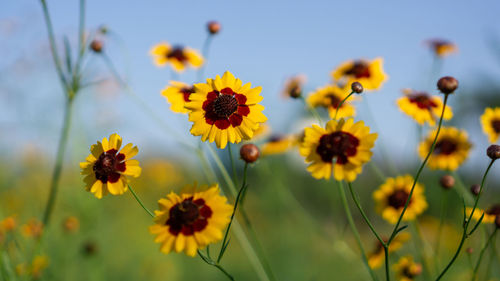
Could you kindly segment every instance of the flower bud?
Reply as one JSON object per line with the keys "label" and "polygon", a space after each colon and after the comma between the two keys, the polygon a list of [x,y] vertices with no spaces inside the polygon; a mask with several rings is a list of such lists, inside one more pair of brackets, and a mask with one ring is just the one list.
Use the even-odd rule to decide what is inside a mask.
{"label": "flower bud", "polygon": [[495,145],[490,145],[487,150],[487,156],[491,158],[492,160],[496,160],[496,159],[500,158],[500,146],[493,144]]}
{"label": "flower bud", "polygon": [[447,189],[451,189],[455,184],[455,180],[453,176],[449,175],[445,175],[440,178],[440,183],[443,188],[449,190]]}
{"label": "flower bud", "polygon": [[207,23],[207,29],[210,34],[213,35],[217,34],[220,31],[221,27],[220,23],[216,21],[211,21]]}
{"label": "flower bud", "polygon": [[260,153],[258,148],[256,145],[252,144],[243,144],[245,145],[241,146],[240,153],[240,157],[247,163],[252,163],[256,161],[259,157]]}
{"label": "flower bud", "polygon": [[354,82],[351,84],[351,88],[352,92],[359,94],[361,94],[363,91],[364,90],[362,84],[358,82]]}
{"label": "flower bud", "polygon": [[472,247],[468,247],[466,250],[466,251],[468,254],[472,254],[474,251]]}
{"label": "flower bud", "polygon": [[458,81],[453,77],[449,76],[445,76],[445,77],[440,78],[437,83],[437,86],[440,91],[445,95],[453,93],[458,87]]}
{"label": "flower bud", "polygon": [[472,194],[477,196],[477,194],[478,196],[481,188],[479,184],[475,184],[471,186],[470,189],[470,190]]}
{"label": "flower bud", "polygon": [[90,49],[95,52],[97,53],[101,53],[103,49],[103,42],[99,40],[93,40],[90,45]]}

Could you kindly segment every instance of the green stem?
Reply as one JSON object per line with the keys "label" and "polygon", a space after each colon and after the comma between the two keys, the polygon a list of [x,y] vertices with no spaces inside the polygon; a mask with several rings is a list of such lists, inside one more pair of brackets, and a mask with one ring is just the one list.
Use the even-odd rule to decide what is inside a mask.
{"label": "green stem", "polygon": [[72,110],[72,100],[68,99],[65,106],[64,120],[56,156],[56,160],[51,180],[49,195],[47,203],[45,209],[42,221],[44,226],[46,226],[49,224],[56,198],[58,190],[64,157],[65,151],[67,144],[70,129]]}
{"label": "green stem", "polygon": [[348,221],[350,228],[354,235],[362,256],[362,259],[373,280],[378,280],[375,274],[369,265],[365,250],[362,244],[360,235],[353,220],[351,212],[348,205],[346,196],[343,185],[341,181],[337,181],[340,195],[341,199]]}
{"label": "green stem", "polygon": [[205,256],[198,250],[197,252],[200,257],[203,261],[209,265],[213,266],[219,270],[230,280],[234,280],[234,276],[233,278],[222,266],[211,259],[210,257],[206,256]]}
{"label": "green stem", "polygon": [[228,156],[229,156],[232,169],[233,175],[233,179],[236,186],[238,185],[238,179],[236,171],[236,167],[235,162],[233,156],[232,150],[231,146],[232,147],[231,143],[228,143]]}
{"label": "green stem", "polygon": [[336,110],[334,117],[334,120],[337,120],[337,115],[339,110],[347,99],[352,95],[355,93],[353,92],[352,92],[344,98],[337,107]]}
{"label": "green stem", "polygon": [[441,199],[440,218],[437,235],[435,249],[435,263],[436,267],[439,267],[439,256],[442,232],[444,223],[444,219],[446,215],[447,201],[448,196],[447,195],[447,190],[443,188],[442,191]]}
{"label": "green stem", "polygon": [[482,249],[478,260],[474,268],[473,275],[471,280],[474,281],[476,280],[478,271],[485,252],[495,237],[498,229],[498,227],[495,227],[495,229],[489,237],[486,244],[485,245]]}
{"label": "green stem", "polygon": [[152,212],[146,207],[145,206],[141,199],[139,198],[133,189],[129,184],[128,187],[132,194],[136,200],[145,211],[153,218],[155,217],[154,213]]}
{"label": "green stem", "polygon": [[390,277],[389,262],[389,253],[388,248],[386,245],[384,248],[385,264],[386,281],[390,281]]}

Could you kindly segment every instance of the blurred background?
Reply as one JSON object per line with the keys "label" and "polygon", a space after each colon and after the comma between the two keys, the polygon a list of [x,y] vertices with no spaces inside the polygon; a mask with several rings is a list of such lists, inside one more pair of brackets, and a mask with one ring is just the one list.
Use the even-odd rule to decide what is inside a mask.
{"label": "blurred background", "polygon": [[[479,118],[486,106],[500,106],[500,19],[497,15],[500,2],[491,0],[474,3],[463,1],[422,1],[413,3],[396,1],[252,1],[247,3],[223,1],[88,1],[86,23],[89,33],[105,26],[109,31],[105,38],[105,52],[136,94],[178,133],[176,137],[159,126],[115,81],[101,57],[90,54],[85,69],[89,82],[100,81],[82,90],[77,98],[53,225],[44,246],[50,265],[42,278],[50,280],[222,280],[223,276],[200,260],[177,254],[161,255],[147,230],[150,220],[136,204],[130,194],[98,200],[84,190],[77,164],[87,156],[89,147],[97,140],[116,132],[139,147],[143,175],[132,183],[150,208],[154,208],[159,197],[188,183],[205,181],[196,155],[178,144],[185,141],[197,146],[199,140],[189,134],[190,123],[185,115],[173,113],[160,92],[174,76],[168,68],[157,69],[148,53],[152,46],[162,41],[188,46],[200,50],[207,35],[205,24],[211,20],[219,20],[223,29],[212,40],[204,77],[213,77],[228,70],[244,81],[263,87],[263,103],[271,132],[279,134],[295,133],[314,121],[299,100],[284,99],[280,93],[285,80],[293,74],[307,75],[306,94],[331,82],[330,72],[347,59],[382,57],[389,78],[380,91],[364,94],[356,119],[363,120],[380,135],[376,145],[374,161],[387,177],[415,172],[419,159],[416,152],[417,128],[415,122],[399,111],[395,102],[404,87],[436,93],[435,83],[440,76],[452,75],[460,81],[459,91],[449,100],[456,116],[448,123],[467,130],[474,146],[468,160],[459,171],[465,186],[478,183],[488,162],[485,153],[488,142],[480,127]],[[0,209],[0,218],[15,214],[21,223],[40,215],[45,204],[62,122],[64,98],[52,60],[41,7],[37,0],[17,0],[0,2]],[[342,211],[334,183],[315,180],[305,171],[305,164],[295,148],[286,153],[266,157],[250,168],[248,196],[246,206],[278,280],[331,280],[333,273],[345,276],[338,280],[369,280]],[[78,32],[78,1],[49,1],[48,4],[60,50],[64,50],[63,35],[76,49]],[[430,207],[421,220],[423,235],[432,243],[439,214],[441,191],[437,180],[444,173],[426,170],[422,179]],[[365,208],[384,234],[392,229],[373,210],[372,192],[381,183],[368,167],[355,184]],[[257,280],[255,273],[234,238],[222,263],[239,280]],[[460,198],[452,193],[446,219],[447,250],[441,260],[447,261],[459,239],[461,208]],[[435,38],[449,40],[458,46],[458,52],[443,59],[439,73],[432,72],[435,55],[425,42]],[[494,170],[491,174],[485,206],[498,200],[500,175]],[[367,250],[375,249],[375,240],[355,212]],[[76,217],[81,225],[77,231],[69,233],[61,225],[69,215]],[[463,267],[455,266],[446,280],[463,280]],[[188,70],[178,77],[187,83],[196,82],[196,71]],[[409,242],[402,252],[413,252],[416,246]],[[464,254],[458,262],[468,264]],[[227,166],[227,154],[220,152]]]}

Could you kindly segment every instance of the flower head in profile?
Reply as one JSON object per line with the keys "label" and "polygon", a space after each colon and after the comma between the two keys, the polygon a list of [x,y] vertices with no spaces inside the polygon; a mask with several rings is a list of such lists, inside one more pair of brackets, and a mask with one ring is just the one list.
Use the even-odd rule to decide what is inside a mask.
{"label": "flower head in profile", "polygon": [[91,153],[86,159],[86,161],[80,163],[81,173],[84,177],[84,181],[86,184],[86,190],[94,194],[96,198],[100,199],[109,193],[113,195],[122,195],[128,188],[128,181],[127,176],[135,177],[139,177],[141,173],[138,160],[130,159],[138,153],[138,148],[131,143],[127,144],[120,150],[122,143],[122,138],[117,134],[112,134],[108,139],[103,137],[102,142],[92,145],[90,149]]}
{"label": "flower head in profile", "polygon": [[396,279],[399,281],[412,281],[416,279],[422,272],[422,266],[419,264],[414,262],[413,258],[410,256],[404,256],[399,259],[398,263],[393,266],[393,270],[395,271],[396,275]]}
{"label": "flower head in profile", "polygon": [[[436,124],[436,120],[439,120],[443,109],[443,103],[441,98],[437,96],[431,96],[425,92],[420,92],[409,89],[406,89],[402,91],[405,95],[397,100],[397,103],[401,111],[411,117],[420,125],[424,125],[424,123],[428,123],[430,126],[434,126]],[[443,119],[447,120],[451,119],[453,115],[451,108],[447,105],[444,112]]]}
{"label": "flower head in profile", "polygon": [[441,39],[431,39],[426,41],[427,44],[431,49],[437,57],[445,57],[449,55],[457,52],[458,50],[457,46],[453,43],[449,41]]}
{"label": "flower head in profile", "polygon": [[325,128],[315,125],[305,129],[305,133],[303,141],[300,148],[300,154],[306,158],[305,161],[311,164],[306,168],[316,179],[329,179],[333,171],[335,180],[345,180],[351,182],[355,180],[357,175],[361,173],[363,165],[371,159],[372,154],[371,150],[377,137],[377,133],[370,133],[370,129],[361,121],[354,123],[354,119],[348,119],[332,120],[327,123]]}
{"label": "flower head in profile", "polygon": [[350,103],[357,98],[353,96],[340,105],[343,100],[351,93],[349,87],[340,88],[336,85],[329,85],[318,89],[307,97],[307,103],[312,107],[323,107],[327,109],[331,118],[334,118],[338,107],[338,111],[337,118],[351,117],[355,116],[355,107]]}
{"label": "flower head in profile", "polygon": [[[369,265],[372,269],[376,269],[381,267],[384,262],[385,255],[383,246],[377,238],[374,250],[368,254],[368,261]],[[389,247],[389,253],[395,252],[402,248],[404,244],[410,239],[410,233],[403,232],[395,236]],[[386,242],[389,239],[382,239]]]}
{"label": "flower head in profile", "polygon": [[232,206],[227,203],[227,198],[221,195],[217,184],[210,186],[202,186],[197,190],[205,190],[196,192],[196,184],[187,188],[195,191],[191,192],[184,192],[179,195],[172,192],[158,201],[159,206],[159,210],[155,211],[155,224],[149,228],[151,234],[156,235],[155,242],[161,244],[160,251],[167,254],[173,251],[178,252],[184,252],[186,255],[194,257],[198,249],[202,249],[209,244],[217,242],[223,238],[223,231],[229,222],[232,211]]}
{"label": "flower head in profile", "polygon": [[307,80],[306,76],[302,74],[300,74],[288,78],[285,82],[283,88],[282,92],[282,96],[286,97],[297,98],[301,97],[303,92],[303,87]]}
{"label": "flower head in profile", "polygon": [[[389,178],[372,194],[376,204],[376,210],[387,222],[394,224],[396,223],[409,197],[414,180],[412,176],[408,175],[400,176],[394,178]],[[424,188],[421,184],[416,183],[410,202],[404,216],[403,216],[402,221],[412,221],[426,210],[428,206],[424,193]]]}
{"label": "flower head in profile", "polygon": [[292,135],[278,135],[276,134],[271,136],[268,140],[263,143],[261,147],[262,155],[264,156],[281,154],[285,153],[295,146],[298,142],[296,136]]}
{"label": "flower head in profile", "polygon": [[388,78],[383,69],[383,58],[376,58],[370,61],[362,59],[354,60],[350,60],[345,62],[340,65],[332,72],[332,76],[334,80],[339,82],[344,85],[350,85],[354,82],[358,82],[362,84],[363,88],[366,90],[375,90],[379,89],[382,85]]}
{"label": "flower head in profile", "polygon": [[[467,158],[472,145],[468,140],[468,137],[466,132],[453,127],[443,127],[438,137],[435,148],[429,159],[428,166],[432,169],[448,170],[453,171],[457,169]],[[437,132],[437,128],[429,133],[427,137],[420,144],[418,150],[420,156],[423,160],[430,151],[432,144]]]}
{"label": "flower head in profile", "polygon": [[498,141],[500,134],[500,107],[497,107],[493,108],[486,108],[483,114],[480,118],[481,123],[483,131],[488,137],[490,143],[494,143]]}
{"label": "flower head in profile", "polygon": [[182,72],[189,66],[194,68],[198,68],[202,66],[204,59],[199,52],[190,48],[181,46],[172,46],[165,42],[156,45],[151,49],[150,53],[153,58],[155,64],[160,67],[166,66],[169,63],[176,72]]}
{"label": "flower head in profile", "polygon": [[[484,213],[484,217],[483,218],[482,223],[490,224],[494,224],[497,216],[500,215],[500,204],[495,204],[484,210],[480,210],[482,209],[477,208],[474,212],[472,219],[478,221]],[[472,211],[472,208],[468,207],[467,206],[466,211],[467,217],[469,217]]]}
{"label": "flower head in profile", "polygon": [[185,83],[177,81],[170,81],[168,86],[164,89],[163,89],[161,93],[167,100],[171,105],[170,109],[174,112],[179,113],[187,113],[190,111],[185,108],[186,103],[190,101],[190,94],[194,93],[194,89],[192,85],[189,85]]}
{"label": "flower head in profile", "polygon": [[215,79],[207,79],[207,83],[199,83],[194,85],[195,92],[190,95],[190,102],[186,103],[186,108],[190,110],[188,119],[194,123],[191,129],[191,134],[195,136],[201,136],[202,141],[216,142],[217,146],[222,149],[226,147],[227,143],[238,143],[242,140],[247,140],[251,139],[261,123],[265,122],[267,118],[262,112],[264,107],[258,103],[264,98],[260,95],[261,87],[252,88],[250,83],[243,84],[241,80],[236,78],[227,70],[221,78],[218,74]]}

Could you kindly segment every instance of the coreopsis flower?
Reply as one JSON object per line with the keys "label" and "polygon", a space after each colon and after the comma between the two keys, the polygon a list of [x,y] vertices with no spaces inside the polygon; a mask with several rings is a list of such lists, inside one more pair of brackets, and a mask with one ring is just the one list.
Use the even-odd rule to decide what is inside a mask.
{"label": "coreopsis flower", "polygon": [[262,155],[264,156],[281,154],[285,153],[295,146],[298,142],[296,137],[292,135],[288,136],[289,135],[272,135],[268,140],[264,142],[261,146]]}
{"label": "coreopsis flower", "polygon": [[301,97],[303,92],[303,86],[306,82],[307,79],[305,75],[299,74],[301,75],[296,75],[289,78],[285,81],[282,92],[282,96],[286,97],[297,98]]}
{"label": "coreopsis flower", "polygon": [[426,41],[429,46],[436,56],[440,57],[444,57],[454,53],[458,51],[458,50],[457,46],[453,43],[449,41],[441,39],[432,39],[427,41]]}
{"label": "coreopsis flower", "polygon": [[352,101],[356,99],[356,97],[352,96],[341,105],[340,105],[343,100],[350,94],[350,89],[347,87],[341,88],[336,85],[329,85],[318,89],[307,97],[307,103],[312,107],[323,107],[327,109],[331,118],[335,118],[336,111],[338,110],[337,118],[342,118],[355,116],[355,108],[351,104]]}
{"label": "coreopsis flower", "polygon": [[122,143],[122,139],[117,133],[110,135],[109,140],[103,137],[102,142],[92,145],[90,149],[91,153],[87,157],[85,162],[80,162],[81,174],[85,175],[84,180],[86,184],[86,190],[94,194],[96,198],[100,199],[109,193],[113,195],[120,195],[128,190],[128,181],[127,176],[136,177],[140,176],[141,170],[138,160],[130,159],[138,153],[138,148],[131,143],[127,144],[120,150]]}
{"label": "coreopsis flower", "polygon": [[[406,89],[402,91],[405,95],[397,100],[397,103],[401,111],[411,117],[420,125],[424,125],[424,123],[428,123],[430,126],[434,126],[439,119],[441,115],[443,108],[443,103],[441,98],[437,96],[431,96],[425,92],[420,92],[409,89]],[[453,118],[452,108],[446,105],[443,116],[444,121]]]}
{"label": "coreopsis flower", "polygon": [[215,79],[207,79],[207,83],[198,83],[194,85],[195,92],[190,95],[190,102],[186,103],[186,108],[190,110],[188,119],[194,123],[191,129],[191,134],[195,136],[201,136],[202,141],[216,142],[217,146],[222,149],[226,147],[227,143],[238,143],[242,140],[248,140],[252,138],[259,125],[267,120],[266,116],[262,112],[264,107],[258,103],[264,98],[260,94],[262,87],[251,88],[251,84],[247,83],[243,85],[241,80],[236,78],[227,70],[222,77],[222,79],[218,74]]}
{"label": "coreopsis flower", "polygon": [[343,63],[334,70],[331,74],[334,80],[334,81],[338,81],[345,85],[350,85],[354,82],[358,82],[362,84],[363,88],[366,90],[375,90],[379,89],[382,85],[388,78],[383,69],[383,58],[376,58],[370,61],[362,59],[354,60],[350,60]]}
{"label": "coreopsis flower", "polygon": [[153,58],[155,64],[160,67],[170,64],[175,71],[180,72],[184,71],[188,66],[195,68],[201,67],[204,61],[202,55],[197,51],[193,49],[187,47],[179,46],[172,46],[165,42],[156,45],[151,49],[150,53]]}
{"label": "coreopsis flower", "polygon": [[174,112],[181,113],[187,113],[190,111],[185,108],[186,103],[190,101],[189,96],[194,93],[194,89],[192,85],[189,85],[185,83],[177,81],[170,81],[168,86],[164,89],[163,89],[161,93],[167,100],[171,105],[170,109]]}
{"label": "coreopsis flower", "polygon": [[66,231],[68,233],[72,233],[77,232],[80,226],[80,223],[77,217],[73,216],[70,216],[65,219],[64,220],[62,225],[65,232]]}
{"label": "coreopsis flower", "polygon": [[[433,169],[448,170],[452,171],[457,169],[467,158],[472,145],[468,140],[468,137],[466,132],[453,127],[443,127],[438,137],[435,148],[429,159],[428,164],[429,168]],[[427,137],[420,144],[418,150],[420,156],[423,160],[429,152],[434,139],[436,135],[437,128],[429,133]]]}
{"label": "coreopsis flower", "polygon": [[37,256],[33,259],[30,270],[31,276],[35,279],[39,279],[41,276],[43,272],[49,265],[49,260],[47,256]]}
{"label": "coreopsis flower", "polygon": [[371,150],[378,135],[375,133],[370,133],[370,129],[361,121],[354,123],[354,119],[348,119],[332,120],[327,123],[325,129],[315,124],[305,129],[305,134],[300,149],[300,154],[306,157],[305,161],[311,164],[306,168],[315,178],[320,179],[322,178],[329,179],[333,171],[335,180],[345,180],[351,182],[355,180],[357,175],[361,173],[363,164],[369,161],[372,155]]}
{"label": "coreopsis flower", "polygon": [[[209,244],[217,242],[223,238],[223,231],[229,222],[233,207],[227,203],[227,197],[221,196],[217,183],[209,187],[203,186],[198,190],[207,189],[204,191],[197,191],[186,193],[176,194],[172,192],[158,201],[159,209],[155,211],[154,225],[149,228],[151,234],[156,235],[155,242],[161,244],[160,251],[166,254],[174,250],[176,253],[183,252],[187,255],[194,257],[198,249],[202,249]],[[190,186],[184,189],[196,189],[196,185]]]}
{"label": "coreopsis flower", "polygon": [[38,238],[42,236],[43,230],[44,227],[42,222],[34,218],[32,219],[31,219],[25,224],[21,227],[21,231],[24,236],[34,238]]}
{"label": "coreopsis flower", "polygon": [[[385,257],[385,253],[384,248],[380,241],[376,240],[376,244],[374,250],[368,254],[368,261],[369,265],[372,269],[376,269],[382,266]],[[410,234],[405,232],[404,232],[397,235],[390,244],[388,249],[389,253],[395,252],[402,248],[404,244],[410,239]],[[389,239],[384,239],[385,243]]]}
{"label": "coreopsis flower", "polygon": [[[393,178],[389,178],[372,194],[376,204],[376,211],[387,221],[393,224],[397,223],[399,216],[400,216],[409,197],[414,180],[412,176],[408,175],[404,175]],[[402,220],[403,221],[412,221],[426,210],[428,206],[424,193],[424,187],[420,183],[416,183],[412,196]]]}
{"label": "coreopsis flower", "polygon": [[488,137],[490,143],[494,143],[498,141],[500,134],[500,107],[496,107],[494,108],[486,108],[483,114],[480,119],[483,131]]}
{"label": "coreopsis flower", "polygon": [[0,231],[10,232],[15,230],[17,224],[16,220],[14,216],[11,216],[7,217],[1,221],[0,222]]}
{"label": "coreopsis flower", "polygon": [[395,271],[397,281],[412,281],[416,279],[422,272],[422,266],[419,264],[414,262],[412,257],[410,256],[404,256],[399,259],[398,263],[393,266],[393,270]]}
{"label": "coreopsis flower", "polygon": [[[500,204],[495,204],[491,206],[488,209],[484,210],[477,208],[476,209],[473,214],[472,219],[478,221],[484,213],[484,217],[482,221],[482,223],[490,224],[494,224],[497,216],[500,215]],[[466,209],[466,214],[468,218],[472,212],[472,208],[468,207]]]}

